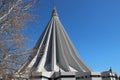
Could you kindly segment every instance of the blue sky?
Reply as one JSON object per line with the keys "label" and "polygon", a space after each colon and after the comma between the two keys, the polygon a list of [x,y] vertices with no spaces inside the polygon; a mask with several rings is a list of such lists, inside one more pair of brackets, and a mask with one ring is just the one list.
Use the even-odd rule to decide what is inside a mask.
{"label": "blue sky", "polygon": [[[96,72],[100,72],[108,70],[111,66],[113,70],[113,71],[117,72],[120,76],[120,0],[56,0],[57,10],[61,21],[68,34],[74,45],[79,53],[80,56],[84,61],[92,70]],[[50,18],[53,7],[54,0],[41,0],[40,3],[39,3],[35,6],[36,8],[32,13],[36,16],[35,19],[38,22],[32,22],[27,25],[31,26],[35,26],[34,29],[30,29],[25,33],[31,35],[30,40],[30,42],[26,45],[29,46],[31,48],[34,46],[39,37],[40,37],[41,33],[47,24]]]}

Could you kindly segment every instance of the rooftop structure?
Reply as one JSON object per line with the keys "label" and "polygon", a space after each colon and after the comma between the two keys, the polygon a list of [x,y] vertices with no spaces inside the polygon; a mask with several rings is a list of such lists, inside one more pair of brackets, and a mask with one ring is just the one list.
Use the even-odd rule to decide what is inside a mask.
{"label": "rooftop structure", "polygon": [[28,71],[26,70],[32,71],[30,70],[34,70],[34,72],[60,72],[58,71],[65,72],[89,72],[91,71],[85,63],[79,58],[78,54],[69,38],[64,28],[59,19],[57,12],[57,11],[54,7],[51,18],[48,24],[42,34],[35,47],[35,48],[37,51],[37,52],[33,54],[35,55],[31,55],[28,61],[24,66],[23,70]]}
{"label": "rooftop structure", "polygon": [[[112,72],[112,69],[108,70],[110,71],[100,72],[95,72],[91,71],[88,67],[81,59],[72,43],[65,30],[59,19],[58,14],[56,8],[54,8],[52,12],[51,18],[49,22],[35,46],[34,48],[36,51],[32,53],[26,62],[21,68],[18,72],[18,73],[23,75],[20,76],[31,80],[118,80],[118,78],[116,74]],[[20,75],[18,75],[19,78]]]}

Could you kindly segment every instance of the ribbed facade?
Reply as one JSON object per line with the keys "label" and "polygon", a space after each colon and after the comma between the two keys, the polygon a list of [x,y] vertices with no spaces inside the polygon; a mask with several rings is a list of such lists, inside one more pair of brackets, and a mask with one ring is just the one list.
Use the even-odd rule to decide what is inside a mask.
{"label": "ribbed facade", "polygon": [[37,48],[37,52],[33,54],[33,52],[29,59],[26,63],[23,68],[24,68],[24,72],[26,70],[34,70],[36,72],[52,72],[52,71],[56,72],[60,71],[65,72],[89,72],[91,71],[80,58],[73,45],[64,28],[59,19],[57,12],[57,11],[54,7],[51,18],[48,24],[42,34],[35,47],[36,50]]}

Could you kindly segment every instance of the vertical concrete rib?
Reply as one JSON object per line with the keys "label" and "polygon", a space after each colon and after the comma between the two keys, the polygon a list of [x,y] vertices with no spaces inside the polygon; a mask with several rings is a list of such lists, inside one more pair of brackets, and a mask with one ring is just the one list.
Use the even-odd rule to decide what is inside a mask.
{"label": "vertical concrete rib", "polygon": [[[56,26],[56,22],[54,20],[53,25],[53,34],[52,38],[53,36],[52,41],[52,62],[51,66],[52,64],[52,69],[50,70],[55,71],[57,70],[55,69],[56,63],[56,31],[55,30]],[[54,18],[54,17],[53,16],[53,18]]]}
{"label": "vertical concrete rib", "polygon": [[71,54],[73,58],[76,58],[74,59],[78,62],[76,63],[79,63],[79,66],[81,70],[82,68],[83,72],[89,71],[87,72],[91,71],[85,63],[81,60],[80,56],[78,56],[78,54],[75,48],[74,47],[74,46],[69,38],[69,37],[66,32],[64,28],[62,27],[60,27],[64,29],[62,29],[64,34],[66,35],[63,35],[67,37],[66,40],[67,38],[67,43],[70,45],[68,45],[72,53]]}
{"label": "vertical concrete rib", "polygon": [[[58,50],[58,56],[57,56],[59,60],[58,63],[63,70],[66,71],[70,71],[68,62],[67,61],[65,55],[64,45],[62,37],[62,33],[60,31],[59,26],[55,26],[57,27],[57,36],[58,40],[57,38],[58,42],[58,44],[57,42],[59,49],[58,47],[59,52]],[[57,21],[55,22],[59,23]],[[60,24],[56,24],[58,25]]]}
{"label": "vertical concrete rib", "polygon": [[43,60],[40,61],[38,66],[37,67],[37,72],[43,71],[45,64],[47,53],[50,40],[50,37],[52,29],[52,26],[53,20],[51,24],[50,23],[50,28],[47,40],[46,45],[46,47],[42,58],[41,59]]}

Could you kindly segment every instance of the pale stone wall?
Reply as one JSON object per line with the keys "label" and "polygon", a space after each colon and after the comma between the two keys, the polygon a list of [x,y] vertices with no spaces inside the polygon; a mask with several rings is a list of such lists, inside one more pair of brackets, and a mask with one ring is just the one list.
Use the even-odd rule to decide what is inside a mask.
{"label": "pale stone wall", "polygon": [[29,80],[47,80],[49,79],[45,78],[34,79],[35,78]]}
{"label": "pale stone wall", "polygon": [[[97,72],[45,72],[37,73],[33,73],[30,79],[28,80],[119,80],[118,76],[114,73],[112,72],[107,71],[105,72],[101,72],[103,73]],[[12,79],[15,80],[20,80],[18,79]]]}
{"label": "pale stone wall", "polygon": [[76,80],[76,78],[62,78],[59,80]]}

